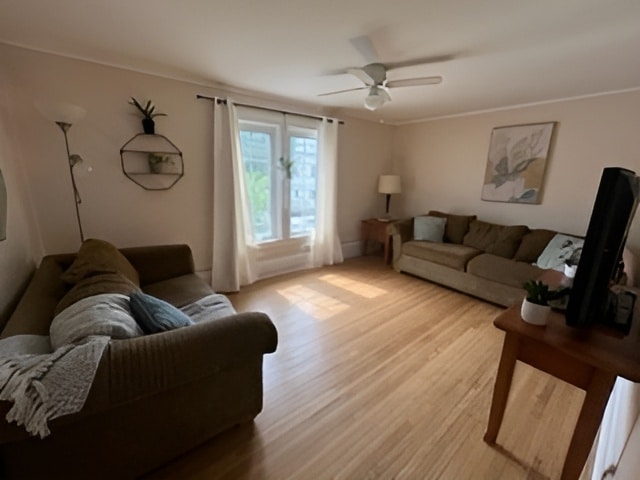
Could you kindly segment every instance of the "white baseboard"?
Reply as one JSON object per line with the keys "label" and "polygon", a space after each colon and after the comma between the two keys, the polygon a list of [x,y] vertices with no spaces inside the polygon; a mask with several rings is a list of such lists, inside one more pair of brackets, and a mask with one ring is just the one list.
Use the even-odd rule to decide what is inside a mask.
{"label": "white baseboard", "polygon": [[351,242],[346,242],[341,244],[342,248],[343,255],[344,259],[357,257],[361,256],[361,241],[353,241]]}

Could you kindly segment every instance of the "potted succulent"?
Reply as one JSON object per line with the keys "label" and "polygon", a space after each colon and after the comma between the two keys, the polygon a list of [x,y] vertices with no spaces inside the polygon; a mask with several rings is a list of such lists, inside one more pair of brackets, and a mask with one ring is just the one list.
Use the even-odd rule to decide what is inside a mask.
{"label": "potted succulent", "polygon": [[162,154],[154,153],[148,153],[148,160],[149,166],[151,173],[169,173],[168,170],[170,170],[175,164],[173,160],[170,156],[163,156]]}
{"label": "potted succulent", "polygon": [[143,116],[142,122],[144,134],[155,134],[155,123],[153,119],[158,116],[168,116],[164,113],[155,112],[155,107],[150,99],[144,106],[133,97],[131,99],[130,104],[135,106]]}
{"label": "potted succulent", "polygon": [[551,310],[550,302],[561,298],[568,293],[568,289],[564,288],[556,290],[551,290],[548,285],[541,281],[530,280],[523,285],[527,293],[526,297],[523,301],[521,309],[521,317],[526,322],[535,325],[546,325],[548,320],[548,316]]}

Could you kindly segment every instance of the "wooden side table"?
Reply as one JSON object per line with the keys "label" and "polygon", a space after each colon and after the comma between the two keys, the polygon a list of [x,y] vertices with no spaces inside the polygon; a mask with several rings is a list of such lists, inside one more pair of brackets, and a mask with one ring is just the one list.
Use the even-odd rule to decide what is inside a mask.
{"label": "wooden side table", "polygon": [[391,224],[391,220],[382,220],[375,218],[361,220],[361,253],[363,256],[367,254],[369,242],[373,241],[382,243],[384,247],[384,255],[385,263],[389,264],[391,260],[391,238],[387,231],[387,227]]}
{"label": "wooden side table", "polygon": [[566,480],[579,478],[595,438],[616,377],[621,376],[634,382],[640,382],[640,345],[638,338],[639,309],[636,308],[631,334],[624,338],[606,334],[596,327],[589,329],[578,329],[566,326],[564,314],[552,312],[547,327],[531,326],[520,319],[519,304],[506,310],[494,320],[494,325],[506,333],[494,389],[487,430],[483,440],[490,444],[495,444],[506,406],[517,359],[586,391],[586,395],[577,421],[564,464],[561,479]]}

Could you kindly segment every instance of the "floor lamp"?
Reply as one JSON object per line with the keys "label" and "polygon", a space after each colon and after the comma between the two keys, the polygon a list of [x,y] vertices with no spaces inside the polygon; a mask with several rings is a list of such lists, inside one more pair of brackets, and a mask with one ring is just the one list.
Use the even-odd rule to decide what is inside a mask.
{"label": "floor lamp", "polygon": [[70,154],[68,138],[68,131],[72,125],[84,117],[86,111],[81,107],[69,104],[49,104],[36,102],[36,108],[48,119],[56,123],[63,133],[64,137],[69,169],[74,196],[74,202],[76,215],[81,243],[84,243],[84,235],[80,216],[79,207],[82,201],[76,182],[74,171],[74,167],[83,161],[79,154]]}

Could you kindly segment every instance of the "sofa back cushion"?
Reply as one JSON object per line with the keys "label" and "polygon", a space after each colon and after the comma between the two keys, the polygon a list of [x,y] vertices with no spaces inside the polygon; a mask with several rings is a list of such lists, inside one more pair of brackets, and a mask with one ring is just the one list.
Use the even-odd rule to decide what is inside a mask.
{"label": "sofa back cushion", "polygon": [[469,229],[470,223],[477,218],[475,215],[468,216],[462,215],[457,215],[431,210],[428,215],[432,216],[446,218],[446,221],[444,237],[444,241],[449,243],[462,244],[463,240]]}
{"label": "sofa back cushion", "polygon": [[477,220],[474,220],[469,227],[469,231],[465,236],[463,240],[463,244],[486,252],[506,258],[513,258],[519,246],[524,235],[529,231],[528,227],[522,225],[508,226],[495,224]]}
{"label": "sofa back cushion", "polygon": [[556,233],[555,231],[543,229],[534,229],[524,235],[514,257],[514,260],[534,264],[540,255],[544,250]]}
{"label": "sofa back cushion", "polygon": [[139,285],[139,277],[136,270],[122,253],[114,246],[108,242],[96,239],[88,239],[81,246],[73,263],[62,275],[62,280],[71,284],[75,284],[86,278],[96,274],[113,273],[119,273],[123,275],[136,285]]}

